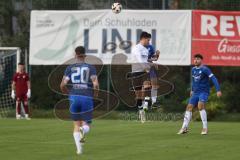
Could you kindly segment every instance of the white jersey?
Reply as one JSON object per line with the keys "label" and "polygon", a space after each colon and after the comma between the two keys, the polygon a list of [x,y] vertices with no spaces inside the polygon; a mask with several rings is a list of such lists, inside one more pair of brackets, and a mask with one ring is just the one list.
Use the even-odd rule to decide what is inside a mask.
{"label": "white jersey", "polygon": [[150,67],[148,63],[148,52],[149,52],[147,48],[142,45],[142,44],[139,43],[133,48],[131,56],[132,60],[132,72],[143,72],[147,70],[149,70]]}

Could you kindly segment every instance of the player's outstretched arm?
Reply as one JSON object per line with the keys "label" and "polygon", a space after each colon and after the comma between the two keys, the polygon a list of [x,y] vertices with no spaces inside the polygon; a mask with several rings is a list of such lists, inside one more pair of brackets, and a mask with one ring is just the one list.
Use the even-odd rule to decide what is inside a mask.
{"label": "player's outstretched arm", "polygon": [[63,78],[60,85],[60,90],[61,88],[62,93],[66,94],[70,93],[69,92],[66,86],[69,80],[66,76],[63,76]]}

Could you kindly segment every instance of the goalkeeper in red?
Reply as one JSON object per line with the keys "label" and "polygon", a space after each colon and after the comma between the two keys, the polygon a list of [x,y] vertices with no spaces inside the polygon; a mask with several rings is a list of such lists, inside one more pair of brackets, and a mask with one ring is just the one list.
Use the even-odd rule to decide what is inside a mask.
{"label": "goalkeeper in red", "polygon": [[11,96],[14,100],[16,97],[16,119],[20,119],[21,117],[21,103],[23,103],[25,114],[25,118],[28,120],[30,120],[29,116],[28,99],[29,99],[31,95],[30,84],[29,76],[25,71],[24,65],[23,63],[19,63],[18,66],[18,72],[14,74],[12,82],[12,89]]}
{"label": "goalkeeper in red", "polygon": [[213,83],[215,87],[217,92],[217,96],[220,97],[222,94],[220,90],[220,87],[216,77],[214,75],[211,71],[207,66],[202,65],[203,56],[200,54],[196,54],[194,57],[194,65],[195,65],[192,69],[192,74],[191,72],[192,78],[192,85],[191,90],[190,97],[186,110],[182,127],[178,133],[179,134],[183,134],[188,132],[188,129],[189,123],[192,117],[192,111],[193,107],[197,106],[198,107],[203,126],[201,134],[205,136],[208,132],[207,119],[207,114],[205,108],[205,106],[207,102],[210,91],[210,85],[209,81],[210,79]]}

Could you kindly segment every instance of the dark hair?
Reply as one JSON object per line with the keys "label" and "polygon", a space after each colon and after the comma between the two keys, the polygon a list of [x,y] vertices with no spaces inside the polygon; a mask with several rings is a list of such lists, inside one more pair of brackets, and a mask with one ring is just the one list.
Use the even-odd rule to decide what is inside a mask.
{"label": "dark hair", "polygon": [[143,38],[151,38],[151,34],[147,33],[148,32],[143,31],[140,36],[140,40]]}
{"label": "dark hair", "polygon": [[80,55],[78,56],[82,55],[85,55],[85,48],[83,46],[79,46],[75,48],[75,51],[76,55]]}
{"label": "dark hair", "polygon": [[195,53],[194,58],[198,58],[203,59],[203,56],[202,55],[198,53],[199,54],[196,54]]}
{"label": "dark hair", "polygon": [[23,62],[19,62],[18,65],[24,65],[24,63]]}

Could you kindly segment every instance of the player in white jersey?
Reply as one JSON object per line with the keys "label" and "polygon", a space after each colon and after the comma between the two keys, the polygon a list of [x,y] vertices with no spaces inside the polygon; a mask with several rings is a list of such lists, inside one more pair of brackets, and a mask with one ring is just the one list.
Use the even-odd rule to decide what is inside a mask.
{"label": "player in white jersey", "polygon": [[139,116],[141,120],[142,123],[144,123],[146,119],[145,116],[145,112],[143,108],[143,101],[145,96],[144,93],[146,88],[150,86],[146,85],[143,85],[144,81],[147,79],[150,68],[150,66],[148,62],[148,56],[149,52],[147,48],[145,47],[150,44],[149,43],[152,35],[146,32],[142,32],[140,36],[140,40],[138,44],[135,46],[134,47],[132,51],[132,71],[131,75],[132,79],[132,85],[135,92],[136,98],[136,107],[140,108],[139,109]]}

